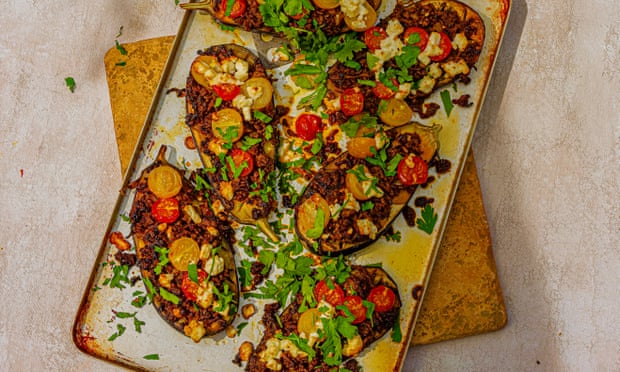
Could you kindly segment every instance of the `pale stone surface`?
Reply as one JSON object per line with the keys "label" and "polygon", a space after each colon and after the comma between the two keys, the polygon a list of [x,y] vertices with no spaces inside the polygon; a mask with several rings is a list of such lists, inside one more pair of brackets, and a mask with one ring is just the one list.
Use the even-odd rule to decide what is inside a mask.
{"label": "pale stone surface", "polygon": [[[474,148],[509,317],[508,327],[498,332],[411,349],[405,370],[620,370],[620,306],[618,284],[620,280],[620,94],[620,3],[614,0],[515,0],[513,13],[475,136]],[[124,26],[121,42],[175,34],[183,14],[172,1],[0,1],[0,159],[0,299],[0,370],[119,370],[115,367],[80,353],[71,341],[71,326],[96,256],[121,181],[103,62],[104,53],[114,45],[120,26]],[[63,83],[66,76],[75,77],[77,89],[72,95]]]}

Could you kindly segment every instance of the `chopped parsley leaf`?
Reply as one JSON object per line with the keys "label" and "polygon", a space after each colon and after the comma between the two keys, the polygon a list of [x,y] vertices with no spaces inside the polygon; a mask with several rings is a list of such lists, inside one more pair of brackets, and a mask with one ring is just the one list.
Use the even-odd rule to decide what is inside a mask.
{"label": "chopped parsley leaf", "polygon": [[66,85],[72,93],[74,93],[76,84],[74,78],[72,77],[66,77],[65,79],[65,83]]}
{"label": "chopped parsley leaf", "polygon": [[416,223],[417,227],[428,234],[432,234],[433,230],[438,218],[438,216],[435,212],[434,208],[430,204],[426,204],[421,213],[421,218],[416,219]]}

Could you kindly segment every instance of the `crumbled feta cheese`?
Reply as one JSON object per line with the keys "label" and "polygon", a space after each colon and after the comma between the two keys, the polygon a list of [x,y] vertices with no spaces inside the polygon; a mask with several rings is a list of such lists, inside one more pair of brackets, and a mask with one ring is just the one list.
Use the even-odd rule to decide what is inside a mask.
{"label": "crumbled feta cheese", "polygon": [[211,255],[212,248],[213,248],[211,244],[205,243],[201,245],[199,258],[203,260],[204,260],[208,259]]}
{"label": "crumbled feta cheese", "polygon": [[342,13],[347,17],[352,20],[352,25],[356,28],[365,28],[365,20],[369,10],[365,7],[366,0],[341,0],[340,5]]}
{"label": "crumbled feta cheese", "polygon": [[238,59],[235,63],[235,70],[234,75],[235,79],[239,80],[240,81],[244,81],[248,79],[248,69],[249,67],[248,62],[244,61],[246,60]]}
{"label": "crumbled feta cheese", "polygon": [[221,154],[226,154],[228,150],[223,147],[221,142],[218,140],[211,140],[213,141],[209,141],[208,146],[209,151],[218,156]]}
{"label": "crumbled feta cheese", "polygon": [[448,77],[453,77],[459,74],[467,75],[470,71],[469,67],[465,61],[462,59],[458,61],[449,61],[440,65],[445,72]]}
{"label": "crumbled feta cheese", "polygon": [[431,62],[430,58],[436,56],[440,55],[444,52],[440,45],[441,41],[441,35],[437,32],[431,32],[426,46],[423,52],[419,54],[418,59],[423,65],[427,65]]}
{"label": "crumbled feta cheese", "polygon": [[233,183],[224,181],[220,183],[219,191],[221,196],[227,200],[232,200],[234,193],[232,186],[232,184]]}
{"label": "crumbled feta cheese", "polygon": [[418,88],[417,90],[425,94],[430,94],[435,85],[436,81],[436,80],[429,76],[430,75],[425,75],[419,82]]}
{"label": "crumbled feta cheese", "polygon": [[380,60],[375,67],[375,71],[379,69],[383,63],[402,53],[402,49],[404,45],[399,36],[403,31],[403,25],[397,20],[390,20],[386,29],[387,37],[381,40],[379,49],[375,50],[373,54]]}
{"label": "crumbled feta cheese", "polygon": [[407,97],[409,94],[411,90],[412,84],[410,83],[403,83],[398,86],[399,89],[397,93],[395,94],[395,98],[399,99],[403,99]]}
{"label": "crumbled feta cheese", "polygon": [[202,322],[192,319],[189,324],[184,327],[184,334],[189,337],[195,342],[199,342],[202,337],[206,334],[206,330]]}
{"label": "crumbled feta cheese", "polygon": [[453,40],[452,41],[452,48],[461,51],[465,50],[468,44],[468,42],[467,38],[463,32],[456,34]]}
{"label": "crumbled feta cheese", "polygon": [[206,260],[203,267],[204,271],[211,276],[214,276],[219,274],[223,272],[225,267],[224,261],[223,258],[218,255],[215,255],[209,259]]}
{"label": "crumbled feta cheese", "polygon": [[213,285],[210,281],[205,285],[203,284],[199,285],[196,294],[196,304],[205,309],[210,307],[213,303],[214,296],[213,291]]}
{"label": "crumbled feta cheese", "polygon": [[233,100],[232,102],[233,106],[241,110],[243,114],[244,118],[244,120],[249,121],[252,119],[251,111],[251,107],[253,103],[253,100],[243,94],[238,94]]}
{"label": "crumbled feta cheese", "polygon": [[375,239],[378,230],[374,223],[371,221],[367,219],[360,219],[356,221],[356,223],[357,227],[360,234],[369,236],[371,239]]}

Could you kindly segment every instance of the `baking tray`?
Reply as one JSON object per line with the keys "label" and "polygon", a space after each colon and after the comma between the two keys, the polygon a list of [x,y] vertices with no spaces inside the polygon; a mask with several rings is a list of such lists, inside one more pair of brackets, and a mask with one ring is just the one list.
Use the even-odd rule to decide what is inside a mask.
{"label": "baking tray", "polygon": [[[131,206],[133,195],[127,188],[128,183],[137,178],[143,168],[151,164],[162,145],[168,146],[168,162],[192,170],[201,166],[197,152],[187,149],[183,142],[190,134],[184,123],[184,100],[167,93],[171,88],[183,88],[190,64],[198,51],[212,45],[232,42],[254,49],[252,34],[240,31],[223,32],[210,16],[197,12],[187,12],[181,24],[126,175],[74,324],[73,335],[75,344],[86,353],[130,368],[152,370],[211,370],[215,371],[240,370],[232,361],[241,343],[248,340],[257,345],[261,336],[260,313],[249,320],[249,324],[237,337],[229,338],[223,334],[195,343],[170,327],[149,304],[139,309],[131,305],[137,291],[146,292],[140,280],[130,283],[119,282],[124,289],[110,288],[109,281],[114,275],[114,267],[110,263],[117,248],[108,243],[108,236],[113,231],[119,231],[128,236],[130,229],[126,217]],[[443,128],[440,134],[440,156],[452,163],[451,170],[437,178],[428,188],[418,190],[414,198],[420,196],[433,197],[438,220],[432,234],[408,227],[403,218],[398,216],[393,227],[402,233],[402,240],[398,243],[381,240],[351,256],[351,262],[358,264],[369,264],[381,262],[386,270],[397,282],[403,302],[400,324],[403,334],[402,342],[392,342],[388,334],[365,351],[357,358],[366,370],[400,370],[411,339],[415,323],[464,164],[509,13],[510,3],[505,0],[473,0],[465,2],[480,13],[485,23],[485,44],[476,69],[471,74],[472,82],[466,86],[459,85],[459,94],[470,94],[474,106],[464,109],[455,107],[448,119],[441,110],[432,118],[421,122],[428,124],[439,123]],[[139,278],[139,271],[135,267],[126,277]],[[429,100],[440,103],[438,92]],[[246,320],[239,318],[232,324],[237,325]],[[241,307],[248,300],[241,298]]]}

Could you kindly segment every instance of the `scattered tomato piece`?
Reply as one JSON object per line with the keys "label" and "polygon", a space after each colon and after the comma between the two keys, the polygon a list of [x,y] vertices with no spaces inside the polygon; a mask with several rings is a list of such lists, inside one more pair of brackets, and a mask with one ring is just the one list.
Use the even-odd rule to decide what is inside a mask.
{"label": "scattered tomato piece", "polygon": [[418,27],[410,27],[405,30],[403,37],[405,44],[409,44],[410,39],[411,35],[417,34],[420,40],[412,44],[412,45],[420,47],[420,51],[424,51],[428,42],[429,35],[425,29]]}
{"label": "scattered tomato piece", "polygon": [[152,206],[151,209],[153,216],[157,222],[162,223],[171,223],[177,220],[180,215],[179,206],[177,199],[173,198],[166,198],[157,200]]}
{"label": "scattered tomato piece", "polygon": [[241,172],[239,176],[244,177],[250,174],[254,167],[254,160],[251,154],[239,148],[234,148],[231,153],[231,156],[235,165],[238,170],[245,162],[246,166]]}
{"label": "scattered tomato piece", "polygon": [[352,324],[358,324],[362,322],[366,319],[366,315],[367,311],[366,307],[364,306],[362,298],[359,296],[355,295],[353,296],[349,296],[345,297],[343,304],[344,304],[354,317]]}
{"label": "scattered tomato piece", "polygon": [[345,115],[350,116],[356,115],[362,111],[364,106],[364,96],[359,87],[353,87],[345,90],[340,97],[341,110]]}
{"label": "scattered tomato piece", "polygon": [[[246,0],[225,0],[220,2],[220,12],[223,12],[224,16],[227,16],[231,18],[238,18],[244,14],[247,6]],[[227,14],[226,12],[229,6],[229,1],[234,1],[230,9],[230,14]]]}
{"label": "scattered tomato piece", "polygon": [[452,44],[451,40],[449,36],[443,32],[439,32],[440,36],[441,37],[439,45],[443,52],[439,55],[433,56],[430,57],[431,61],[435,62],[439,62],[442,61],[447,58],[450,53],[452,49]]}
{"label": "scattered tomato piece", "polygon": [[428,177],[428,166],[425,161],[421,158],[412,154],[402,159],[399,163],[397,170],[397,174],[399,179],[403,184],[408,186],[416,184],[421,184],[425,183]]}
{"label": "scattered tomato piece", "polygon": [[295,125],[295,131],[299,137],[305,140],[310,141],[315,139],[318,133],[322,128],[322,120],[320,116],[312,114],[307,113],[303,113],[296,118]]}
{"label": "scattered tomato piece", "polygon": [[387,32],[382,28],[378,26],[375,26],[370,28],[364,32],[364,41],[369,49],[373,51],[380,49],[380,44],[383,39],[387,38]]}
{"label": "scattered tomato piece", "polygon": [[189,276],[188,272],[183,272],[182,284],[181,288],[183,293],[185,297],[191,301],[196,301],[198,294],[200,286],[207,282],[208,275],[205,271],[201,269],[197,269],[198,279],[198,283],[194,282]]}
{"label": "scattered tomato piece", "polygon": [[368,297],[368,301],[372,302],[375,306],[375,311],[380,312],[384,312],[390,310],[394,305],[396,297],[393,291],[389,288],[382,285],[380,285],[372,289]]}
{"label": "scattered tomato piece", "polygon": [[316,285],[313,292],[316,300],[319,302],[323,299],[333,306],[338,306],[343,304],[344,300],[344,292],[338,283],[332,282],[333,288],[330,287],[325,280],[320,280]]}
{"label": "scattered tomato piece", "polygon": [[219,97],[226,101],[231,101],[240,93],[241,87],[235,84],[224,83],[222,84],[213,85],[213,89]]}

